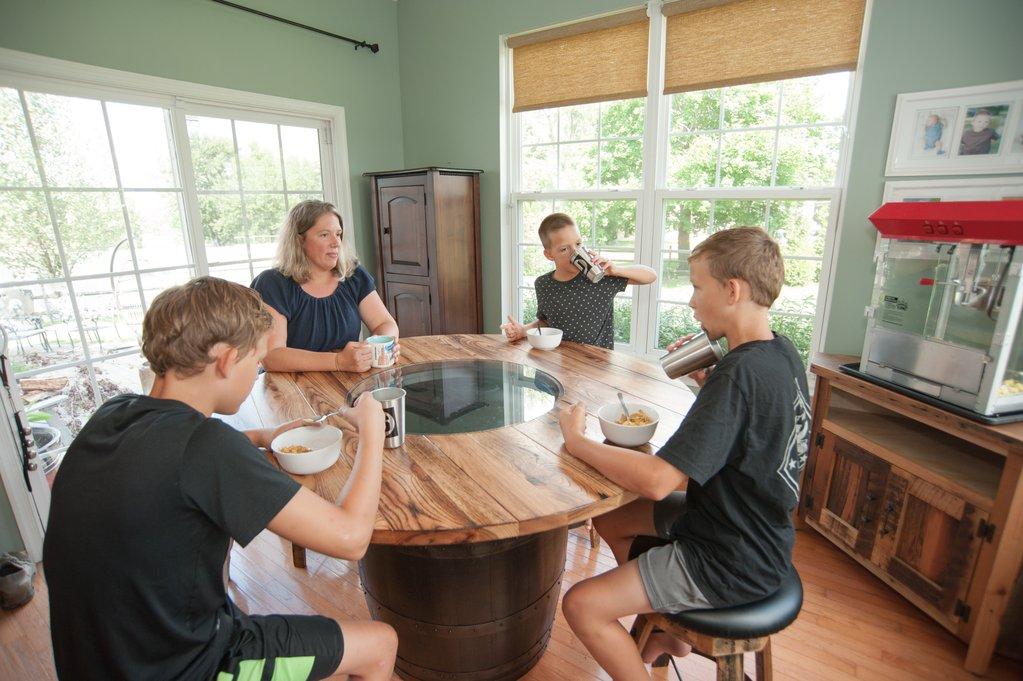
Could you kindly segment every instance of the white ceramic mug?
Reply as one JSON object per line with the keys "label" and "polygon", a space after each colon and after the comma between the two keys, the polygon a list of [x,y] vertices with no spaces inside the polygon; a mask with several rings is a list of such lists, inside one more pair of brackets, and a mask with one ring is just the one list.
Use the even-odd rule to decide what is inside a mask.
{"label": "white ceramic mug", "polygon": [[371,363],[373,367],[380,368],[391,367],[395,362],[394,351],[396,341],[393,336],[371,336],[365,341],[369,344],[372,351],[372,358]]}

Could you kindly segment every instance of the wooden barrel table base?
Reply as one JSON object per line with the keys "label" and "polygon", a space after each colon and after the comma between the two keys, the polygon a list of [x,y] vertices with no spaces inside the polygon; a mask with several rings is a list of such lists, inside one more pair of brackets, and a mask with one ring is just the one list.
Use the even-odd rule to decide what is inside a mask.
{"label": "wooden barrel table base", "polygon": [[567,544],[566,527],[529,536],[486,542],[440,546],[400,546],[372,545],[360,564],[360,575],[371,616],[396,628],[399,644],[396,671],[401,678],[419,681],[508,681],[520,678],[540,660],[549,640],[559,599]]}

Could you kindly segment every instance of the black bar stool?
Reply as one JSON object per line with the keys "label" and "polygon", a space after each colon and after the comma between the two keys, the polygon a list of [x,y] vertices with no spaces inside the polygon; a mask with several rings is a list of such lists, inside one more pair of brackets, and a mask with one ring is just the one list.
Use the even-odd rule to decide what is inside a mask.
{"label": "black bar stool", "polygon": [[[802,583],[794,567],[775,593],[759,601],[729,608],[696,610],[668,614],[656,613],[638,615],[632,633],[641,651],[655,628],[689,643],[697,654],[713,658],[717,664],[717,681],[742,681],[747,678],[743,668],[743,653],[756,652],[756,681],[772,681],[770,636],[784,629],[795,620],[801,608],[803,597]],[[630,560],[647,550],[667,542],[661,538],[637,537],[630,549]]]}

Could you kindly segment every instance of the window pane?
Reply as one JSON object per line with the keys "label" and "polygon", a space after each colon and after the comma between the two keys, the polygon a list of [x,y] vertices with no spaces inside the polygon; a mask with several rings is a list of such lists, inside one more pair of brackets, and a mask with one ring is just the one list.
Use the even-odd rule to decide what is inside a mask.
{"label": "window pane", "polygon": [[242,219],[240,197],[236,195],[200,195],[199,200],[200,211],[208,262],[222,262],[249,258],[245,243],[245,231]]}
{"label": "window pane", "polygon": [[718,142],[718,135],[678,135],[670,138],[670,148],[668,162],[668,181],[671,186],[686,188],[714,186],[716,181]]}
{"label": "window pane", "polygon": [[184,284],[195,276],[193,268],[183,268],[181,269],[169,270],[142,274],[141,277],[144,297],[147,305],[151,305],[154,298],[160,293],[170,287]]}
{"label": "window pane", "polygon": [[675,132],[689,132],[701,130],[714,130],[719,128],[720,108],[720,89],[674,94],[670,100],[670,131]]}
{"label": "window pane", "polygon": [[116,185],[106,127],[100,102],[95,100],[27,92],[29,112],[49,185],[63,187],[115,187]]}
{"label": "window pane", "polygon": [[660,299],[684,303],[691,298],[692,292],[689,269],[688,254],[675,250],[661,252],[661,273],[658,280],[659,291],[658,295]]}
{"label": "window pane", "polygon": [[520,322],[524,324],[530,323],[536,319],[537,305],[535,294],[535,290],[531,288],[519,288],[519,308],[521,312]]}
{"label": "window pane", "polygon": [[594,201],[554,201],[554,212],[566,213],[575,222],[581,236],[583,243],[589,247],[593,247],[595,240]]}
{"label": "window pane", "polygon": [[723,116],[725,128],[740,128],[773,126],[777,125],[779,84],[775,83],[759,83],[723,88],[724,111]]}
{"label": "window pane", "polygon": [[280,146],[276,125],[243,121],[235,121],[235,127],[241,168],[243,188],[247,190],[269,190],[283,191]]}
{"label": "window pane", "polygon": [[230,120],[195,116],[190,116],[187,120],[187,126],[196,186],[200,190],[238,190],[238,183],[234,144]]}
{"label": "window pane", "polygon": [[557,142],[558,126],[558,109],[545,109],[514,114],[519,116],[521,144],[552,143]]}
{"label": "window pane", "polygon": [[749,226],[766,227],[766,212],[767,202],[760,200],[719,200],[714,202],[714,211],[713,222],[715,231],[741,226]]}
{"label": "window pane", "polygon": [[621,200],[617,201],[592,201],[593,208],[595,231],[595,238],[592,245],[598,249],[611,248],[624,249],[630,251],[634,249],[637,220],[637,202],[632,200]]}
{"label": "window pane", "polygon": [[599,104],[586,104],[574,106],[558,108],[560,125],[560,142],[580,140],[596,140],[598,136],[597,131],[598,127],[599,109]]}
{"label": "window pane", "polygon": [[822,200],[809,200],[805,201],[793,200],[775,200],[770,203],[770,223],[768,227],[769,232],[779,243],[784,255],[802,255],[823,257],[825,238],[830,216],[830,201]]}
{"label": "window pane", "polygon": [[559,174],[558,185],[559,189],[574,189],[593,188],[596,184],[596,161],[598,144],[594,142],[559,144]]}
{"label": "window pane", "polygon": [[292,126],[280,126],[284,156],[285,178],[289,191],[300,190],[312,190],[316,192],[323,192],[318,129]]}
{"label": "window pane", "polygon": [[643,153],[641,140],[612,140],[601,142],[601,176],[600,183],[602,187],[640,187],[642,183]]}
{"label": "window pane", "polygon": [[323,193],[300,193],[296,194],[290,193],[287,196],[287,207],[289,209],[301,201],[310,200],[324,200]]}
{"label": "window pane", "polygon": [[[210,275],[247,286],[251,283],[254,276],[248,263],[220,266],[210,268]],[[262,271],[262,269],[257,269],[256,272]]]}
{"label": "window pane", "polygon": [[74,282],[76,298],[90,352],[93,357],[100,356],[135,346],[140,343],[143,313],[136,280],[133,275],[124,275],[117,277],[80,280]]}
{"label": "window pane", "polygon": [[658,308],[657,347],[663,349],[669,344],[686,335],[700,332],[701,328],[692,315],[692,310],[687,305],[664,303],[659,303]]}
{"label": "window pane", "polygon": [[10,88],[0,88],[0,185],[17,186],[39,186],[40,182],[33,150],[24,117],[18,91]]}
{"label": "window pane", "polygon": [[711,213],[713,202],[708,200],[675,200],[664,202],[664,218],[663,249],[667,251],[676,250],[685,256],[696,243],[690,243],[690,235],[695,233],[708,234],[711,229],[712,220]]}
{"label": "window pane", "polygon": [[763,187],[770,186],[775,135],[774,131],[758,131],[754,132],[729,133],[722,136],[720,186],[758,186]]}
{"label": "window pane", "polygon": [[0,196],[0,243],[4,244],[0,250],[0,281],[5,282],[23,280],[62,278],[63,272],[53,230],[49,218],[43,193],[39,191],[22,192],[14,191],[1,191]]}
{"label": "window pane", "polygon": [[63,454],[95,406],[87,371],[83,365],[53,370],[18,380],[37,447],[41,465],[51,486]]}
{"label": "window pane", "polygon": [[785,272],[785,279],[782,291],[772,307],[774,311],[813,315],[816,308],[818,288],[821,270],[821,260],[799,260],[786,258],[784,262]]}
{"label": "window pane", "polygon": [[776,185],[781,186],[833,186],[835,182],[842,134],[842,128],[835,126],[780,130],[779,134],[778,147],[778,163]]}
{"label": "window pane", "polygon": [[519,240],[524,243],[540,243],[538,232],[541,221],[548,215],[553,212],[551,201],[519,201],[518,206],[519,234]]}
{"label": "window pane", "polygon": [[121,183],[125,187],[154,188],[174,187],[178,186],[175,176],[165,110],[161,108],[108,102],[107,109]]}
{"label": "window pane", "polygon": [[524,191],[549,190],[554,189],[557,175],[557,147],[553,145],[546,145],[542,146],[527,146],[522,148],[521,155],[520,182]]}
{"label": "window pane", "polygon": [[177,193],[137,192],[127,192],[125,196],[139,268],[143,269],[188,264],[190,260],[183,225],[183,207],[181,203],[181,195]]}
{"label": "window pane", "polygon": [[81,339],[74,321],[69,292],[66,284],[58,282],[53,284],[20,285],[0,289],[0,323],[8,335],[8,352],[15,372],[21,372],[83,358]]}
{"label": "window pane", "polygon": [[520,263],[521,281],[521,286],[532,286],[537,277],[550,271],[553,269],[553,263],[546,259],[540,246],[521,246],[521,259]]}
{"label": "window pane", "polygon": [[844,121],[852,73],[846,72],[784,81],[782,87],[781,123],[785,125],[814,123],[839,122]]}
{"label": "window pane", "polygon": [[63,245],[64,252],[72,275],[85,275],[111,272],[111,263],[122,247],[127,254],[127,264],[131,263],[123,212],[118,194],[114,192],[54,192],[52,196],[55,217]]}
{"label": "window pane", "polygon": [[614,299],[614,341],[620,343],[629,343],[631,338],[631,325],[633,302],[633,298],[620,295]]}
{"label": "window pane", "polygon": [[283,224],[286,212],[283,195],[245,195],[246,211],[250,227],[249,233],[251,258],[265,258],[274,256],[277,236]]}
{"label": "window pane", "polygon": [[605,138],[612,137],[642,137],[644,133],[645,113],[645,99],[630,99],[611,102],[601,103],[601,137]]}

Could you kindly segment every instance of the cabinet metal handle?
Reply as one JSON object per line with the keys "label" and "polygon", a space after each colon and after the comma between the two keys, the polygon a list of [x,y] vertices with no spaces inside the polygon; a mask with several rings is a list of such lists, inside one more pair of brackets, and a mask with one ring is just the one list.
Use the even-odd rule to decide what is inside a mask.
{"label": "cabinet metal handle", "polygon": [[869,493],[865,494],[865,499],[868,501],[873,501],[877,499],[877,496],[873,494]]}
{"label": "cabinet metal handle", "polygon": [[859,519],[861,524],[864,525],[868,524],[872,521],[872,517],[866,515],[862,515]]}

